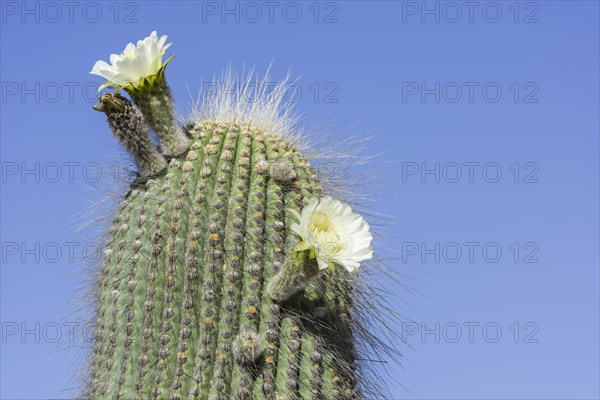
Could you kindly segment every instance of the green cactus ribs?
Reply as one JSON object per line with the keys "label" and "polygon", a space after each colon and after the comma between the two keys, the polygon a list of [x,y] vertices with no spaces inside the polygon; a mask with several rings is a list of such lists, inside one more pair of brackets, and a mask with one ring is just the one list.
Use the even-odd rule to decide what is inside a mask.
{"label": "green cactus ribs", "polygon": [[[319,194],[322,188],[308,162],[297,150],[276,134],[228,122],[203,121],[186,127],[190,147],[182,156],[169,159],[165,175],[151,177],[141,186],[134,188],[122,202],[111,227],[103,266],[98,277],[97,318],[90,382],[86,397],[97,399],[357,399],[353,343],[351,329],[351,280],[345,268],[336,268],[332,275],[323,274],[311,282],[306,289],[285,302],[274,302],[266,292],[267,283],[284,265],[288,249],[294,245],[294,234],[288,229],[295,220],[292,210],[300,211],[313,194]],[[293,171],[276,172],[288,164]]]}

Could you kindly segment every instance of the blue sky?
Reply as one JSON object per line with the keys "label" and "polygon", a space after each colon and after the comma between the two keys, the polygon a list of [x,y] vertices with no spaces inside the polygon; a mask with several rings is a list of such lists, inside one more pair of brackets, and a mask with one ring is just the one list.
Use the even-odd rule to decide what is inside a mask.
{"label": "blue sky", "polygon": [[114,163],[127,160],[111,136],[102,115],[91,109],[99,79],[87,74],[94,62],[157,30],[174,43],[168,53],[177,55],[166,74],[179,108],[186,111],[202,85],[230,65],[263,73],[270,64],[273,81],[289,72],[302,78],[290,98],[309,126],[327,117],[334,133],[361,122],[352,130],[360,137],[373,136],[364,154],[379,154],[372,179],[380,185],[365,185],[365,191],[376,200],[370,208],[386,216],[383,232],[392,241],[382,253],[397,258],[388,265],[402,275],[408,290],[390,283],[386,288],[396,295],[395,308],[412,321],[397,327],[408,343],[401,347],[404,365],[389,367],[398,382],[389,387],[394,398],[455,399],[592,399],[600,397],[599,388],[599,5],[597,1],[449,2],[355,1],[333,2],[208,2],[174,1],[86,2],[1,2],[1,220],[1,398],[69,398],[75,393],[70,378],[78,372],[81,355],[78,341],[69,337],[69,327],[79,323],[78,298],[89,272],[85,260],[94,259],[94,227],[77,234],[78,214],[110,192],[121,190],[114,176]]}

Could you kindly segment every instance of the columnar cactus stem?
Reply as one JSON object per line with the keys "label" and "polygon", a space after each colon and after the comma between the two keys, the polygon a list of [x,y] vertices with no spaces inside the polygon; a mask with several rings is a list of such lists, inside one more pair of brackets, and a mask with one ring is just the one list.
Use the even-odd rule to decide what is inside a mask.
{"label": "columnar cactus stem", "polygon": [[166,169],[166,162],[162,155],[157,150],[152,142],[143,116],[139,109],[131,103],[124,97],[118,94],[112,94],[108,93],[100,97],[99,104],[96,109],[103,112],[107,115],[107,120],[116,138],[127,150],[133,157],[138,167],[138,172],[140,176],[145,177],[153,176]]}
{"label": "columnar cactus stem", "polygon": [[128,92],[136,104],[147,118],[150,125],[157,134],[161,147],[163,153],[169,157],[181,156],[188,148],[189,141],[185,134],[177,123],[174,113],[174,103],[172,97],[171,91],[165,79],[160,77],[153,85],[147,87],[133,88],[129,89]]}
{"label": "columnar cactus stem", "polygon": [[[333,276],[314,279],[303,292],[291,297],[285,304],[272,300],[266,291],[267,284],[283,266],[288,250],[296,240],[289,228],[295,217],[288,209],[300,211],[310,196],[320,189],[308,164],[297,150],[274,134],[234,123],[205,121],[192,126],[187,130],[192,142],[188,153],[170,161],[165,176],[153,178],[130,193],[116,218],[105,253],[105,264],[99,279],[98,318],[89,397],[133,399],[161,398],[180,399],[262,399],[301,398],[326,399],[355,397],[352,352],[341,348],[353,348],[348,321],[336,321],[342,313],[348,315],[347,288],[338,285],[349,274],[344,269],[336,269]],[[282,156],[291,160],[298,180],[292,183],[277,182],[262,165],[263,160],[271,162]],[[326,312],[323,322],[314,316]],[[239,341],[245,336],[251,343]]]}

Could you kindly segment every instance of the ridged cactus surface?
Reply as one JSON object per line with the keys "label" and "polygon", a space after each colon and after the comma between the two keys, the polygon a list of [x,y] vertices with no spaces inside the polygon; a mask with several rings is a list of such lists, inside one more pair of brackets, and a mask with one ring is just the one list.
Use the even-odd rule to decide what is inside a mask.
{"label": "ridged cactus surface", "polygon": [[[112,225],[99,282],[97,321],[90,382],[87,397],[97,399],[344,399],[357,397],[350,315],[351,292],[349,274],[344,268],[336,268],[331,275],[325,271],[303,291],[285,302],[275,302],[264,292],[268,282],[285,263],[289,250],[297,241],[289,227],[295,220],[292,210],[300,212],[313,194],[320,194],[321,187],[313,170],[300,153],[277,134],[229,122],[203,121],[187,126],[186,133],[190,140],[188,151],[179,157],[169,159],[166,171],[133,188],[122,202]],[[287,177],[271,167],[279,162],[294,169]]]}

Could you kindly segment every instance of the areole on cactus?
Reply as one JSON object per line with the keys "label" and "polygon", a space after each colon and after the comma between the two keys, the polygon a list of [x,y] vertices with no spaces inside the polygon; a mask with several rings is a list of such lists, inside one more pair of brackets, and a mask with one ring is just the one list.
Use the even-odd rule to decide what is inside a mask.
{"label": "areole on cactus", "polygon": [[[356,338],[355,306],[356,279],[349,271],[356,272],[361,262],[372,258],[370,226],[346,204],[323,193],[321,181],[289,133],[289,117],[278,115],[264,92],[252,105],[243,105],[241,99],[216,100],[183,129],[176,122],[171,94],[165,79],[162,58],[167,47],[165,35],[159,39],[154,31],[148,38],[128,46],[123,54],[111,56],[112,66],[99,61],[91,72],[108,79],[103,86],[126,90],[134,103],[119,94],[103,94],[96,109],[105,113],[113,133],[138,164],[138,180],[121,203],[112,224],[97,285],[95,341],[85,393],[85,398],[158,399],[346,399],[365,397],[360,388]],[[152,143],[148,125],[158,134],[160,150]]]}

